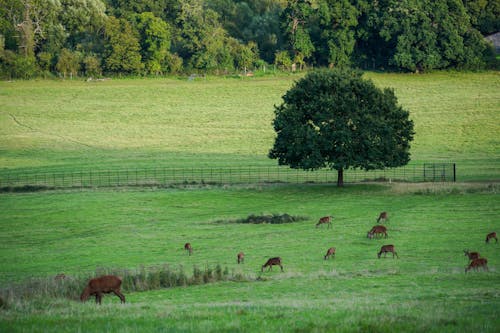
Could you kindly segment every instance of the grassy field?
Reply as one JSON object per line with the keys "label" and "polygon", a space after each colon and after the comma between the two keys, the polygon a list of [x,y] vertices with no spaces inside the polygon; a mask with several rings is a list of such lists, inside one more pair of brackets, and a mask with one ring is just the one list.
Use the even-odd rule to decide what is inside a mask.
{"label": "grassy field", "polygon": [[[274,132],[272,128],[273,105],[281,103],[281,97],[299,76],[277,76],[247,79],[209,78],[205,80],[189,81],[182,79],[127,79],[98,82],[70,81],[36,81],[0,82],[0,167],[4,170],[22,169],[31,170],[78,170],[160,166],[176,167],[240,165],[276,165],[266,157],[274,139]],[[456,162],[462,180],[498,179],[500,175],[500,93],[500,74],[496,72],[480,73],[440,73],[425,75],[384,74],[366,73],[379,87],[393,87],[400,103],[409,110],[415,123],[416,135],[412,147],[412,159],[416,162],[430,162],[449,161]]]}
{"label": "grassy field", "polygon": [[[0,208],[3,213],[0,229],[0,284],[6,289],[14,282],[36,277],[49,280],[61,271],[70,276],[90,275],[99,267],[130,269],[168,264],[174,269],[181,267],[190,275],[193,266],[202,267],[219,265],[246,278],[241,282],[229,281],[203,285],[136,292],[125,290],[128,304],[120,305],[117,297],[106,296],[100,309],[91,301],[83,305],[75,299],[40,297],[37,290],[25,302],[12,297],[6,309],[0,310],[0,331],[10,332],[23,331],[91,332],[114,331],[239,331],[260,332],[268,331],[305,332],[337,331],[396,332],[402,331],[463,332],[498,332],[500,309],[500,243],[485,244],[484,238],[489,231],[500,230],[498,185],[430,185],[394,184],[389,185],[355,185],[340,189],[328,186],[277,186],[238,188],[173,189],[162,191],[108,191],[60,192],[1,195]],[[237,224],[228,222],[248,215],[283,213],[307,217],[304,221],[286,224]],[[464,272],[467,263],[463,249],[477,250],[488,259],[489,272]],[[388,239],[367,239],[366,235],[381,210],[389,210]],[[271,256],[282,256],[285,270],[260,273],[261,265]],[[382,244],[395,244],[399,257],[377,258],[377,252]],[[332,229],[313,227],[318,218],[329,213],[335,216]],[[337,247],[337,257],[326,261],[322,257],[330,246]],[[246,262],[240,266],[235,263],[238,251],[246,252]],[[186,241],[192,242],[194,253],[189,257],[182,248]]]}
{"label": "grassy field", "polygon": [[[500,174],[500,77],[498,72],[479,73],[442,73],[415,75],[366,73],[379,87],[393,87],[401,104],[410,111],[417,133],[412,148],[413,162],[456,161],[459,179],[469,181],[453,184],[350,184],[343,189],[328,185],[213,185],[159,189],[146,188],[100,189],[0,194],[0,332],[281,332],[497,332],[500,325],[500,243],[485,244],[486,233],[500,230],[499,184]],[[299,75],[236,79],[210,78],[194,81],[183,79],[126,79],[97,82],[71,81],[0,82],[0,176],[10,170],[44,171],[53,170],[75,171],[116,168],[275,165],[266,156],[275,136],[271,126],[274,106]],[[198,268],[205,271],[218,266],[228,272],[228,278],[197,285],[134,289],[124,283],[127,304],[121,305],[117,297],[105,295],[102,306],[77,300],[87,278],[104,271],[141,272],[163,266],[192,278]],[[250,215],[286,214],[305,217],[303,221],[285,224],[239,224],[232,222]],[[463,249],[477,250],[488,259],[489,272],[464,272],[467,262]],[[366,239],[366,234],[381,211],[389,211],[388,239]],[[260,272],[261,265],[271,256],[282,256],[285,271]],[[400,259],[376,257],[382,244],[395,244]],[[319,216],[334,215],[333,229],[314,228]],[[52,277],[63,272],[70,278],[68,284],[58,285]],[[338,257],[323,261],[326,250],[335,245]],[[194,254],[189,257],[182,248],[185,242],[193,244]],[[235,254],[245,251],[245,264],[237,265]]]}

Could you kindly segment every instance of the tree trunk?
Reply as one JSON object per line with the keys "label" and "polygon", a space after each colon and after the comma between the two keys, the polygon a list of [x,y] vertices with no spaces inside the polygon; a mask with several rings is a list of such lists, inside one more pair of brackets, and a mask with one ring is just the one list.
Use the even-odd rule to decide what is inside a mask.
{"label": "tree trunk", "polygon": [[343,187],[344,184],[343,179],[343,168],[339,168],[341,169],[338,169],[338,175],[337,186],[339,187]]}

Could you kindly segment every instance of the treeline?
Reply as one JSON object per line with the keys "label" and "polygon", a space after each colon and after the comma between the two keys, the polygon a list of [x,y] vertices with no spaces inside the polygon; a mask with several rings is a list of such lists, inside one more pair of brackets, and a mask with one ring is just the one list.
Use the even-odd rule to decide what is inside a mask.
{"label": "treeline", "polygon": [[483,36],[500,30],[500,0],[467,1],[463,0],[256,0],[249,1],[227,0],[0,0],[0,75],[5,78],[29,78],[37,76],[59,76],[64,77],[81,75],[96,77],[103,75],[161,75],[169,73],[232,73],[272,65],[284,70],[301,69],[312,66],[354,66],[367,69],[382,69],[419,72],[434,69],[480,69],[495,65],[494,50]]}

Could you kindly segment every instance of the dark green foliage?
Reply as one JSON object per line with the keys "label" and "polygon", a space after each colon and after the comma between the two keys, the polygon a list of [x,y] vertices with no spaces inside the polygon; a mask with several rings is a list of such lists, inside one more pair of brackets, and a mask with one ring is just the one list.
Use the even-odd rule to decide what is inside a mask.
{"label": "dark green foliage", "polygon": [[130,23],[124,19],[118,19],[110,16],[106,25],[106,29],[105,33],[107,42],[106,45],[106,49],[104,54],[105,66],[108,71],[118,73],[137,74],[144,68],[144,64],[141,62],[140,47],[139,42],[131,27]]}
{"label": "dark green foliage", "polygon": [[271,224],[277,224],[290,223],[302,221],[308,219],[307,217],[295,216],[290,215],[285,213],[285,214],[258,215],[251,214],[247,218],[227,221],[217,221],[220,222],[238,223],[249,224],[262,224],[266,223]]}
{"label": "dark green foliage", "polygon": [[[29,78],[57,73],[56,60],[66,51],[82,54],[73,68],[83,68],[86,75],[99,76],[102,70],[105,74],[155,74],[199,71],[217,73],[241,72],[245,68],[252,70],[274,63],[283,70],[300,69],[310,66],[342,66],[354,64],[364,68],[421,71],[436,69],[475,69],[495,66],[491,51],[482,36],[498,31],[500,27],[500,2],[496,0],[474,1],[446,0],[400,1],[334,0],[257,0],[253,1],[205,0],[136,0],[132,1],[118,0],[0,0],[0,74],[5,78]],[[88,56],[92,57],[92,64],[84,63]],[[23,59],[14,58],[9,52],[13,53]]]}
{"label": "dark green foliage", "polygon": [[393,90],[389,89],[380,90],[370,81],[362,79],[360,73],[346,69],[312,71],[294,85],[283,97],[284,102],[275,108],[274,130],[278,133],[273,147],[269,153],[269,157],[278,160],[279,165],[288,165],[293,168],[312,170],[328,167],[339,171],[338,185],[343,185],[342,170],[350,168],[359,168],[367,170],[401,166],[408,163],[410,143],[413,138],[413,122],[408,119],[410,113],[398,105]]}

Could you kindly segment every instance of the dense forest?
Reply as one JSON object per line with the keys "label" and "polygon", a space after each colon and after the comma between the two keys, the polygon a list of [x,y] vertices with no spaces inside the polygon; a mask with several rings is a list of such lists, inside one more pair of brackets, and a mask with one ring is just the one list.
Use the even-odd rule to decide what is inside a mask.
{"label": "dense forest", "polygon": [[347,65],[367,69],[421,72],[436,69],[479,69],[495,66],[494,48],[482,37],[500,30],[500,0],[288,0],[161,0],[0,0],[0,76],[4,78],[59,77],[77,76],[98,77],[104,75],[163,75],[171,73],[237,73],[248,70],[263,69],[270,66],[283,70],[299,70],[313,66],[334,67]]}

